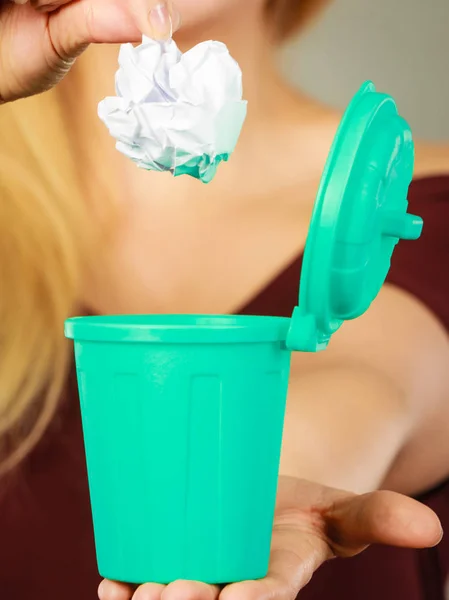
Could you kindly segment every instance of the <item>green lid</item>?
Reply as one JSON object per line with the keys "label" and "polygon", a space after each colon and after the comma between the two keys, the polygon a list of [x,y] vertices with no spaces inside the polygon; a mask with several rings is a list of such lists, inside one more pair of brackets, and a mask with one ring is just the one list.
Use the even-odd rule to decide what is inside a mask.
{"label": "green lid", "polygon": [[298,307],[294,310],[286,345],[292,350],[315,352],[326,348],[331,337],[346,320],[357,318],[365,312],[378,294],[387,277],[394,248],[400,239],[413,240],[419,238],[423,227],[422,219],[407,213],[408,204],[407,195],[414,169],[414,146],[411,131],[406,121],[399,115],[394,101],[389,95],[378,93],[371,82],[366,82],[350,103],[339,127],[328,158],[315,203],[304,254]]}

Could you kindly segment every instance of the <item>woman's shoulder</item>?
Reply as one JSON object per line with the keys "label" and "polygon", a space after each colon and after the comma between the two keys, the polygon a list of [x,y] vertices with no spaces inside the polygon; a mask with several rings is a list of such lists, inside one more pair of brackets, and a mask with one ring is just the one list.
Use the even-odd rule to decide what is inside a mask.
{"label": "woman's shoulder", "polygon": [[433,178],[438,177],[445,178],[449,181],[449,143],[435,144],[423,142],[416,142],[416,148],[415,171],[415,177],[420,180],[428,178]]}

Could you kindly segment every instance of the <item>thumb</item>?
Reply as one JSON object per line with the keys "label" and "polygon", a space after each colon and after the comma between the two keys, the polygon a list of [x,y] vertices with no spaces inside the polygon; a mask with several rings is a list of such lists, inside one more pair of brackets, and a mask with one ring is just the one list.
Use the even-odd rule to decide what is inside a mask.
{"label": "thumb", "polygon": [[73,59],[90,43],[118,43],[137,42],[141,40],[142,33],[156,39],[166,39],[180,26],[180,17],[170,0],[169,3],[158,0],[80,0],[64,6],[62,10],[50,14],[48,31],[51,38],[52,45],[59,57],[65,60]]}
{"label": "thumb", "polygon": [[157,40],[164,40],[170,38],[180,25],[180,16],[176,8],[171,0],[130,0],[130,10],[140,31],[147,36]]}
{"label": "thumb", "polygon": [[328,525],[330,541],[336,554],[340,556],[352,556],[371,544],[379,544],[410,548],[427,548],[437,545],[441,540],[443,534],[440,522],[435,513],[428,507],[408,497],[393,492],[380,491],[358,496],[350,496],[336,501],[326,516],[326,521]]}

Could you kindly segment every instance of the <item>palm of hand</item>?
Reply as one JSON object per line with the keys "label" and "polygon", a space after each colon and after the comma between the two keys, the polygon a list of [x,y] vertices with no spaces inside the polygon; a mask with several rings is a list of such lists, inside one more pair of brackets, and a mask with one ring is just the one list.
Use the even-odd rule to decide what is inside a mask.
{"label": "palm of hand", "polygon": [[270,567],[267,577],[261,580],[236,583],[221,588],[197,582],[178,581],[166,586],[149,583],[134,590],[129,586],[106,581],[100,586],[99,595],[102,600],[217,600],[263,600],[274,598],[281,600],[293,600],[297,594],[309,581],[316,569],[324,562],[333,557],[350,557],[362,551],[370,544],[376,543],[415,548],[429,547],[438,543],[441,538],[441,527],[437,517],[430,509],[409,498],[390,492],[375,492],[360,496],[293,478],[281,477],[279,482],[278,497],[273,533]]}

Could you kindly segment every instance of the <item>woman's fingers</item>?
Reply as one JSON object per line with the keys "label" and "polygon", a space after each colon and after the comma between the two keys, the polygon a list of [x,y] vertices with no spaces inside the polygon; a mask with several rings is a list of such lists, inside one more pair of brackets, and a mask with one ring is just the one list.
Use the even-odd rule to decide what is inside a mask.
{"label": "woman's fingers", "polygon": [[150,583],[139,586],[133,593],[133,589],[129,586],[119,583],[104,580],[99,587],[98,594],[100,600],[206,600],[217,600],[220,591],[218,587],[194,581],[177,581],[165,586],[160,584]]}
{"label": "woman's fingers", "polygon": [[122,0],[80,0],[69,4],[62,10],[50,15],[48,25],[48,30],[52,46],[59,56],[64,60],[76,57],[89,43],[116,43],[137,42],[141,40],[142,34],[138,27],[126,1]]}
{"label": "woman's fingers", "polygon": [[155,39],[166,39],[170,37],[171,29],[171,24],[170,5],[167,1],[155,0],[130,0],[129,6],[138,27],[144,34]]}
{"label": "woman's fingers", "polygon": [[[215,600],[219,597],[220,590],[218,586],[210,585],[204,583],[193,581],[186,581],[180,580],[172,583],[165,587],[162,593],[161,600]],[[144,597],[136,599],[139,600],[154,600],[152,599]]]}
{"label": "woman's fingers", "polygon": [[131,600],[133,594],[133,590],[130,586],[120,583],[114,582],[107,580],[103,580],[100,585],[98,589],[98,594],[99,600]]}
{"label": "woman's fingers", "polygon": [[[123,6],[128,5],[136,26],[140,32],[155,39],[161,40],[169,38],[179,27],[181,19],[179,13],[171,0],[122,0]],[[43,12],[52,12],[73,1],[74,0],[29,0],[32,6],[36,9]],[[24,4],[28,0],[14,0],[20,4]]]}
{"label": "woman's fingers", "polygon": [[[156,0],[31,0],[22,7],[15,7],[10,0],[0,0],[0,43],[1,63],[5,51],[7,71],[1,73],[0,102],[12,100],[44,91],[59,82],[72,66],[75,59],[92,43],[106,44],[137,43],[142,40],[142,33],[159,39],[167,38],[180,24],[180,19],[171,2]],[[32,48],[33,52],[28,52],[27,48]],[[22,0],[15,0],[17,5]]]}
{"label": "woman's fingers", "polygon": [[130,0],[130,9],[134,16],[138,28],[146,35],[154,39],[163,40],[170,38],[174,31],[178,30],[180,23],[180,16],[172,0]]}
{"label": "woman's fingers", "polygon": [[165,587],[164,585],[152,583],[147,583],[147,584],[140,586],[133,595],[132,600],[160,600]]}
{"label": "woman's fingers", "polygon": [[204,583],[192,581],[186,581],[178,580],[166,586],[150,583],[140,586],[135,593],[131,600],[217,600],[219,593],[219,587],[208,585]]}
{"label": "woman's fingers", "polygon": [[[141,40],[142,33],[155,37],[163,38],[162,29],[170,26],[161,24],[166,15],[165,10],[159,9],[157,0],[80,0],[76,2],[67,4],[64,9],[50,15],[48,31],[51,37],[52,45],[62,59],[69,59],[75,56],[90,43],[116,43],[137,42]],[[158,12],[160,19],[160,31],[158,36],[150,22],[150,17],[154,9]],[[174,25],[179,24],[180,20],[176,11],[168,14],[173,14]]]}
{"label": "woman's fingers", "polygon": [[369,544],[383,544],[401,547],[420,548],[432,547],[440,542],[442,535],[441,523],[435,513],[428,507],[412,499],[393,492],[380,491],[360,496],[355,496],[336,501],[325,517],[331,542],[337,554],[344,556],[352,555],[360,551]]}
{"label": "woman's fingers", "polygon": [[[51,12],[72,1],[73,0],[29,0],[32,7],[40,11],[45,12]],[[18,0],[17,3],[21,4],[25,4],[28,0]]]}

